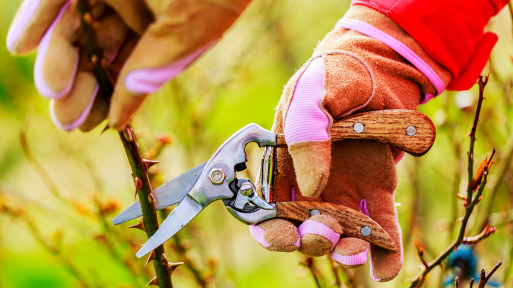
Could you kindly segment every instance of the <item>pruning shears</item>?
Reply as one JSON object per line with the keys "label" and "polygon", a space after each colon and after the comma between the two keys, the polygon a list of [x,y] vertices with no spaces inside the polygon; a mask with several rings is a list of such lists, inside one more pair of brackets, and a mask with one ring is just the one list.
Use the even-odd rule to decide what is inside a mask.
{"label": "pruning shears", "polygon": [[[183,228],[208,205],[217,200],[222,200],[230,213],[237,219],[247,224],[255,223],[274,218],[283,218],[295,221],[305,221],[312,215],[326,213],[336,217],[344,232],[343,236],[359,238],[389,251],[397,251],[396,245],[384,229],[370,218],[359,211],[337,204],[325,202],[294,201],[273,203],[269,202],[275,176],[275,149],[287,147],[284,135],[271,132],[255,124],[249,124],[235,133],[219,147],[210,160],[187,171],[159,187],[153,191],[156,211],[175,204],[178,204],[157,230],[137,253],[136,257],[142,257],[162,244]],[[434,142],[436,131],[434,125],[428,117],[421,113],[409,110],[398,109],[366,112],[345,117],[340,119],[332,125],[331,132],[332,141],[347,139],[373,139],[399,148],[415,156],[423,155],[429,150]],[[260,171],[259,192],[251,180],[237,177],[236,173],[245,170],[247,159],[244,147],[252,141],[265,148]],[[140,203],[136,202],[114,218],[112,222],[116,225],[142,216]]]}

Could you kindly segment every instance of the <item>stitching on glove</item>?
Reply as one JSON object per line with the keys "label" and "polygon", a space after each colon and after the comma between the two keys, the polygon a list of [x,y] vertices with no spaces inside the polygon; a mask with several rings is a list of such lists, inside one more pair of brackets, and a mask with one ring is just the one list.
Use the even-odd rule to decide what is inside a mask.
{"label": "stitching on glove", "polygon": [[[376,88],[376,83],[372,71],[367,63],[355,54],[343,51],[333,50],[331,51],[327,51],[322,53],[323,57],[325,55],[329,55],[340,54],[352,57],[361,63],[367,70],[371,79],[372,85],[372,90],[371,94],[367,100],[362,104],[348,111],[339,117],[341,117],[346,116],[352,114],[353,112],[363,108],[368,105],[373,98],[375,94]],[[330,127],[331,129],[331,125],[330,123]]]}

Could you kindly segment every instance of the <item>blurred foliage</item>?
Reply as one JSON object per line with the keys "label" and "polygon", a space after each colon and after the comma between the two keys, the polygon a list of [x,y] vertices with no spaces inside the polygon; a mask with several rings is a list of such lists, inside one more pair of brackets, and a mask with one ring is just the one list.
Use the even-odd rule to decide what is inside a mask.
{"label": "blurred foliage", "polygon": [[[2,42],[0,49],[0,130],[0,287],[143,287],[153,276],[151,265],[145,266],[145,260],[135,258],[135,252],[145,240],[144,233],[124,225],[113,227],[110,221],[114,215],[134,201],[134,189],[127,160],[116,133],[111,131],[101,134],[102,126],[87,134],[77,132],[65,133],[54,127],[48,114],[48,101],[38,95],[32,82],[33,55],[23,58],[11,57]],[[206,160],[227,137],[247,123],[254,122],[266,128],[271,128],[276,103],[287,80],[310,56],[316,44],[349,7],[349,1],[291,1],[256,0],[218,45],[180,76],[149,99],[136,117],[133,124],[144,151],[153,151],[153,157],[161,161],[152,172],[152,181],[155,186]],[[466,154],[477,91],[475,87],[468,92],[446,93],[419,109],[433,119],[438,129],[435,145],[427,155],[419,159],[407,155],[398,166],[400,180],[396,195],[399,218],[403,230],[405,257],[403,268],[396,280],[382,284],[373,283],[368,275],[369,265],[355,270],[335,269],[340,279],[349,287],[404,287],[419,271],[420,262],[412,240],[419,240],[425,247],[424,256],[428,261],[436,257],[457,236],[458,218],[462,216],[463,208],[455,194],[464,192],[467,180]],[[317,274],[322,285],[330,285],[335,279],[328,258],[306,259],[298,253],[272,253],[262,248],[251,238],[246,226],[232,218],[220,202],[210,206],[172,241],[167,241],[168,260],[172,262],[186,261],[173,272],[173,283],[178,287],[195,287],[202,283],[208,287],[314,287],[313,271]],[[506,9],[490,23],[490,29],[498,33],[500,39],[485,73],[491,73],[477,135],[475,158],[479,164],[494,147],[497,153],[484,197],[470,221],[472,228],[466,232],[470,236],[478,234],[487,219],[498,228],[499,232],[474,247],[479,259],[478,266],[490,270],[500,259],[506,264],[493,275],[509,287],[513,287],[513,169],[510,164],[513,151],[513,129],[512,96],[513,80],[511,15]],[[0,1],[0,38],[4,40],[10,22],[20,1]],[[439,287],[448,272],[436,268],[428,277],[426,287]],[[260,152],[257,147],[249,147],[249,175],[255,177]],[[26,138],[31,157],[21,148],[20,135]]]}

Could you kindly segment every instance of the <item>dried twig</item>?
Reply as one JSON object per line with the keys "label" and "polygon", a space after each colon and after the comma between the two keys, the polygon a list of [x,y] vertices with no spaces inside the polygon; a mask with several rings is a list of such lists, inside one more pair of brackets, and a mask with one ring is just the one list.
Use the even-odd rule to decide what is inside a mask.
{"label": "dried twig", "polygon": [[56,257],[62,265],[64,269],[68,271],[80,284],[83,287],[98,287],[102,286],[87,281],[87,279],[91,279],[91,277],[88,277],[80,271],[76,265],[67,257],[62,254],[62,249],[56,244],[46,239],[30,216],[21,208],[14,208],[7,205],[3,205],[0,210],[10,216],[14,218],[19,219],[25,222],[29,229],[30,234],[32,235],[35,240],[41,244],[43,248]]}
{"label": "dried twig", "polygon": [[484,269],[481,270],[481,273],[480,280],[478,288],[484,288],[491,277],[502,264],[502,263],[500,260],[496,265],[490,272],[487,276],[486,273]]}
{"label": "dried twig", "polygon": [[[475,177],[474,176],[473,166],[474,162],[474,144],[476,139],[475,135],[479,118],[482,103],[484,99],[484,88],[488,80],[488,77],[480,77],[478,82],[479,86],[479,98],[472,128],[470,134],[470,145],[468,153],[468,171],[469,177],[467,189],[467,195],[465,199],[465,214],[462,220],[458,236],[456,240],[432,261],[426,265],[425,263],[422,271],[413,279],[410,287],[420,287],[423,283],[430,271],[439,265],[461,244],[466,240],[474,243],[489,236],[494,228],[489,228],[484,232],[483,236],[478,235],[477,238],[465,238],[465,231],[471,215],[475,207],[480,200],[484,189],[486,185],[489,170],[492,164],[492,160],[496,150],[493,150],[492,155],[484,161]],[[422,258],[420,260],[424,262]]]}
{"label": "dried twig", "polygon": [[317,288],[322,288],[320,276],[320,273],[315,266],[314,258],[306,256],[305,257],[303,262],[300,262],[300,264],[306,267],[307,267],[313,278]]}
{"label": "dried twig", "polygon": [[340,266],[332,259],[329,257],[325,257],[327,258],[332,272],[334,276],[335,281],[334,284],[337,287],[343,287],[342,281],[339,274],[339,270]]}
{"label": "dried twig", "polygon": [[26,133],[27,135],[27,125],[25,122],[19,134],[19,137],[23,153],[31,165],[42,180],[45,185],[54,197],[59,200],[64,201],[64,199],[61,194],[59,189],[46,170],[40,162],[36,159],[32,153],[28,144],[27,138]]}

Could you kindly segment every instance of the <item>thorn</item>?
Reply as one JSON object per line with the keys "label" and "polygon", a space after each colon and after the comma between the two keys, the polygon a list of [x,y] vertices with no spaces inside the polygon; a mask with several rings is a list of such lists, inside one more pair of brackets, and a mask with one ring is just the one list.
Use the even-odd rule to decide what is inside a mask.
{"label": "thorn", "polygon": [[156,276],[145,286],[156,285],[157,285],[157,277]]}
{"label": "thorn", "polygon": [[148,201],[151,203],[155,203],[156,201],[156,200],[152,192],[151,191],[148,195]]}
{"label": "thorn", "polygon": [[143,231],[145,231],[145,226],[144,221],[142,218],[139,223],[136,224],[129,227],[130,228],[135,228],[139,229]]}
{"label": "thorn", "polygon": [[90,60],[93,65],[97,65],[96,64],[98,61],[98,56],[96,55],[92,55]]}
{"label": "thorn", "polygon": [[106,59],[102,59],[100,62],[101,67],[105,69],[106,68],[108,68],[109,64],[107,60]]}
{"label": "thorn", "polygon": [[184,262],[180,262],[174,263],[168,262],[168,270],[171,275],[173,271],[179,266],[183,264],[184,264]]}
{"label": "thorn", "polygon": [[156,252],[153,250],[150,254],[150,255],[147,260],[145,264],[145,266],[147,266],[149,262],[150,262],[156,259]]}
{"label": "thorn", "polygon": [[124,131],[123,132],[124,135],[128,142],[133,143],[135,141],[133,133],[130,127],[128,126],[126,126]]}
{"label": "thorn", "polygon": [[159,163],[159,161],[157,160],[153,160],[143,159],[143,161],[145,165],[147,170],[154,165]]}
{"label": "thorn", "polygon": [[100,135],[103,135],[110,127],[108,123],[100,133]]}
{"label": "thorn", "polygon": [[137,197],[138,191],[142,189],[143,185],[141,178],[140,179],[137,175],[134,180],[135,182],[135,191],[134,200]]}
{"label": "thorn", "polygon": [[467,198],[465,196],[458,193],[456,196],[457,198],[463,201],[463,204],[466,208],[468,203],[467,201]]}
{"label": "thorn", "polygon": [[161,253],[160,261],[162,265],[167,265],[168,263],[167,257],[164,251],[163,253]]}
{"label": "thorn", "polygon": [[87,12],[83,14],[83,18],[86,23],[90,26],[92,26],[94,21],[93,22],[93,18],[90,12]]}

